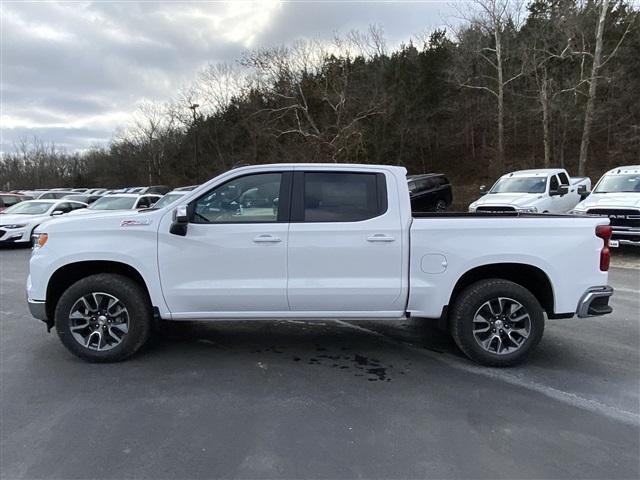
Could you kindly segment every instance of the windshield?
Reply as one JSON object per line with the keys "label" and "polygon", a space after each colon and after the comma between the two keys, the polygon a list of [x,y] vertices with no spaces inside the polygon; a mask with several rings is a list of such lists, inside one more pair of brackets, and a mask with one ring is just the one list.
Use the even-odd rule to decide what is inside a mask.
{"label": "windshield", "polygon": [[31,215],[42,214],[46,213],[53,204],[50,202],[40,202],[34,201],[32,202],[28,201],[26,202],[22,202],[15,205],[4,210],[4,214],[27,214]]}
{"label": "windshield", "polygon": [[153,205],[153,208],[156,209],[162,208],[172,203],[183,196],[183,195],[175,193],[169,193],[165,195]]}
{"label": "windshield", "polygon": [[546,177],[510,177],[498,180],[489,193],[493,194],[498,193],[544,193],[546,189],[546,184],[547,180]]}
{"label": "windshield", "polygon": [[103,197],[92,204],[88,209],[95,210],[119,210],[132,209],[137,199],[136,197],[112,196],[106,196],[108,197]]}
{"label": "windshield", "polygon": [[68,195],[63,198],[66,199],[85,203],[89,203],[89,196],[85,195]]}
{"label": "windshield", "polygon": [[596,193],[616,193],[621,192],[632,193],[630,192],[640,193],[640,174],[627,174],[625,175],[607,175],[602,178],[594,191]]}

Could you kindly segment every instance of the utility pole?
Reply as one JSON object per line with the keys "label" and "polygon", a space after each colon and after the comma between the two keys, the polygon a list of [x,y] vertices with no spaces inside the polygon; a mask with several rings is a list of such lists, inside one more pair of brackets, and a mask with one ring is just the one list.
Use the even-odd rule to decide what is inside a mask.
{"label": "utility pole", "polygon": [[194,166],[195,171],[196,183],[200,182],[199,168],[198,153],[198,136],[197,115],[197,111],[196,111],[199,106],[199,104],[194,103],[188,107],[192,110],[193,118],[193,125],[192,125],[194,132]]}

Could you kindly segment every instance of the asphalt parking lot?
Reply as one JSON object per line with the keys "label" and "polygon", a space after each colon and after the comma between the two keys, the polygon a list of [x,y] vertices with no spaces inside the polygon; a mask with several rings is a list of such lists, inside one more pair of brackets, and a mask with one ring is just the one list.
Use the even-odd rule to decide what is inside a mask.
{"label": "asphalt parking lot", "polygon": [[0,250],[0,389],[1,403],[0,478],[211,478],[215,477],[298,478],[639,478],[640,470],[640,256],[628,252],[616,259],[610,278],[615,290],[613,315],[599,318],[548,321],[544,340],[525,366],[502,370],[477,367],[462,357],[445,334],[416,322],[243,322],[189,323],[167,326],[167,335],[124,364],[97,365],[83,363],[63,349],[54,332],[47,334],[44,325],[29,316],[23,296],[29,250]]}

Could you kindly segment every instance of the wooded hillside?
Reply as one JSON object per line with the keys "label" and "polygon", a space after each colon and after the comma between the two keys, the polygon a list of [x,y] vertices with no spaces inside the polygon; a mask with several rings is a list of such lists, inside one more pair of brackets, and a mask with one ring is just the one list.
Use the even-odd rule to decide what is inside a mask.
{"label": "wooded hillside", "polygon": [[135,121],[116,135],[108,146],[81,153],[63,152],[36,140],[24,140],[0,162],[0,186],[14,189],[61,186],[114,187],[153,184],[185,185],[199,183],[239,163],[308,162],[358,162],[405,165],[411,173],[438,171],[448,174],[455,185],[486,184],[505,171],[542,166],[565,166],[574,176],[583,171],[595,180],[603,171],[616,165],[640,163],[640,32],[637,8],[620,1],[537,0],[518,11],[513,2],[482,0],[465,5],[464,20],[458,27],[420,37],[389,52],[379,27],[362,34],[355,32],[330,42],[304,41],[291,45],[247,51],[234,65],[210,65],[198,74],[191,85],[165,104],[141,104]]}

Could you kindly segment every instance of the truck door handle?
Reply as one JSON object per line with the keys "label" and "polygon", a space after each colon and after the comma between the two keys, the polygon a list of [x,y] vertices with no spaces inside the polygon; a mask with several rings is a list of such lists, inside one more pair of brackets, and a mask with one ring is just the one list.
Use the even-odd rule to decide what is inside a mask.
{"label": "truck door handle", "polygon": [[372,242],[391,242],[396,241],[394,237],[383,234],[374,234],[368,237],[367,236],[367,241]]}
{"label": "truck door handle", "polygon": [[280,238],[270,234],[263,234],[256,236],[253,240],[254,243],[277,243],[282,242]]}

